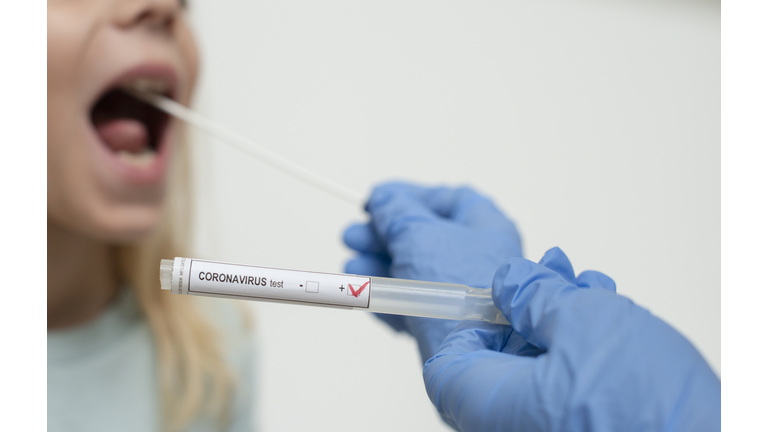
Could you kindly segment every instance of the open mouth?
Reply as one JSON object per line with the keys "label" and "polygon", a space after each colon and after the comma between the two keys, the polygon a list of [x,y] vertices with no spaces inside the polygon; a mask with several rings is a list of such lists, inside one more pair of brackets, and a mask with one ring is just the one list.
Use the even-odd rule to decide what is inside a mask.
{"label": "open mouth", "polygon": [[169,84],[161,80],[141,78],[120,85],[109,90],[98,99],[91,110],[90,117],[92,123],[103,144],[116,154],[121,160],[135,166],[142,167],[152,163],[161,149],[164,136],[169,124],[169,116],[156,108],[132,96],[129,92],[153,93],[171,97]]}

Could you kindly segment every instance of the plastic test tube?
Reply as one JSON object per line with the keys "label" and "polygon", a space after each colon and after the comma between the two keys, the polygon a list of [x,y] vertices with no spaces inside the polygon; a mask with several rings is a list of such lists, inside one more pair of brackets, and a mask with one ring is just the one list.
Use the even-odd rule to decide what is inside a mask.
{"label": "plastic test tube", "polygon": [[507,320],[493,303],[490,289],[473,288],[464,285],[341,274],[336,274],[280,269],[177,257],[173,260],[161,259],[160,270],[161,288],[179,294],[299,304],[359,310],[391,314],[459,320],[475,320],[508,325]]}

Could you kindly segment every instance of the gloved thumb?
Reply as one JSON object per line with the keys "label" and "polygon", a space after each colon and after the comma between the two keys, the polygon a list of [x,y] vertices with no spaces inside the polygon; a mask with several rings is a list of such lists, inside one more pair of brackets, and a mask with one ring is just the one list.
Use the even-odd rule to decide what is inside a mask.
{"label": "gloved thumb", "polygon": [[538,263],[558,273],[562,278],[571,283],[576,284],[576,278],[574,270],[570,261],[563,251],[558,247],[553,247],[547,251]]}
{"label": "gloved thumb", "polygon": [[556,272],[567,281],[582,288],[602,288],[616,293],[616,284],[610,277],[600,272],[591,270],[584,271],[576,278],[572,264],[564,252],[558,247],[553,247],[545,253],[538,263]]}
{"label": "gloved thumb", "polygon": [[[550,349],[555,327],[564,323],[558,321],[558,315],[562,312],[561,301],[580,289],[576,285],[563,278],[559,273],[544,266],[521,258],[513,258],[499,268],[493,278],[492,291],[494,302],[516,331],[528,342],[542,349]],[[579,323],[570,323],[577,326]]]}
{"label": "gloved thumb", "polygon": [[439,220],[439,216],[415,196],[398,188],[387,188],[381,187],[374,190],[366,207],[372,219],[372,226],[379,240],[387,245],[395,238],[408,226],[416,222],[431,223]]}
{"label": "gloved thumb", "polygon": [[603,288],[616,294],[616,284],[612,278],[600,272],[591,270],[586,270],[579,275],[576,279],[576,283],[579,287],[586,288]]}
{"label": "gloved thumb", "polygon": [[343,240],[346,245],[352,249],[359,252],[376,254],[386,252],[385,246],[379,239],[371,223],[367,223],[363,224],[359,223],[355,223],[346,228],[343,234]]}

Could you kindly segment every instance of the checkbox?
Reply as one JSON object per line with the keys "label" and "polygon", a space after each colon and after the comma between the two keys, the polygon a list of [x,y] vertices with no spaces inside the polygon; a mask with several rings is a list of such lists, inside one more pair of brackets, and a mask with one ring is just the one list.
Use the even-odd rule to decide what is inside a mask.
{"label": "checkbox", "polygon": [[318,293],[319,291],[319,282],[313,281],[307,281],[306,284],[306,292],[311,293]]}
{"label": "checkbox", "polygon": [[367,286],[368,286],[369,282],[366,282],[366,283],[362,285],[358,285],[348,284],[347,295],[350,296],[354,296],[355,298],[359,298],[359,297],[364,291]]}

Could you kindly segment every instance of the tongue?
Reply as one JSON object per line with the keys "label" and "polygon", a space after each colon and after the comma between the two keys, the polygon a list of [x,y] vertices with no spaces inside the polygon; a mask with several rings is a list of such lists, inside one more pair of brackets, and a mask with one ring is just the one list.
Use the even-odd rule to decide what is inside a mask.
{"label": "tongue", "polygon": [[143,123],[133,119],[116,119],[107,121],[96,126],[96,131],[106,145],[114,151],[124,151],[132,153],[139,153],[148,147],[149,142],[147,129]]}

